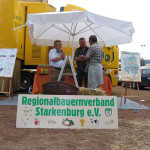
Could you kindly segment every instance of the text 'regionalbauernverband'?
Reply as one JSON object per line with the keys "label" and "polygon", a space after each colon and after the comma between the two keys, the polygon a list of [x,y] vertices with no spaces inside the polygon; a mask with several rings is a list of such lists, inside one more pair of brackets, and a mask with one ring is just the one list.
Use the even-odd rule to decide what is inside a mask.
{"label": "text 'regionalbauernverband'", "polygon": [[[38,98],[28,98],[25,96],[23,96],[22,99],[22,105],[27,105],[36,106],[36,116],[77,116],[84,117],[84,110],[82,106],[106,106],[113,107],[114,105],[114,98],[113,98],[110,100],[99,100],[98,98],[92,99],[61,99],[57,97],[51,98],[52,99],[44,98],[45,99],[41,98],[37,97]],[[99,108],[94,108],[93,112],[91,109],[88,109],[87,111],[87,115],[90,116],[101,116],[99,112]],[[41,106],[50,106],[49,109],[44,108]],[[75,107],[73,108],[74,109],[68,108],[72,106],[77,106],[76,110]],[[67,106],[67,108],[65,107],[60,107],[60,109],[58,107],[60,106]],[[54,106],[58,106],[57,108],[59,109],[54,108]],[[83,109],[79,109],[80,105],[82,108]],[[39,107],[40,106],[42,107]]]}

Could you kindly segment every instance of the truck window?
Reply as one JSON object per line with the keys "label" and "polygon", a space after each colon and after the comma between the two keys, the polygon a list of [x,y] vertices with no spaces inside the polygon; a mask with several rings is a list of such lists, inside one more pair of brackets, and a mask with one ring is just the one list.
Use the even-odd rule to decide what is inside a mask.
{"label": "truck window", "polygon": [[110,55],[105,54],[107,55],[105,55],[105,60],[106,62],[110,61]]}

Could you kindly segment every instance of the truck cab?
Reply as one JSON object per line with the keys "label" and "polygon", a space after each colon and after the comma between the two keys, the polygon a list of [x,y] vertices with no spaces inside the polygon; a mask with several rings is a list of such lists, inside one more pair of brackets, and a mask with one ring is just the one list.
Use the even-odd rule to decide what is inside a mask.
{"label": "truck cab", "polygon": [[[25,91],[27,91],[33,84],[34,74],[36,73],[36,69],[39,64],[44,65],[49,63],[48,59],[48,55],[49,51],[52,47],[43,46],[39,46],[33,45],[31,44],[28,32],[29,30],[27,26],[21,28],[19,27],[25,25],[27,17],[27,15],[31,13],[54,12],[56,11],[56,8],[51,5],[47,3],[47,0],[29,0],[31,1],[25,0],[0,0],[0,35],[0,48],[16,48],[18,49],[17,54],[17,59],[15,67],[17,68],[14,72],[13,84],[18,84],[17,89],[13,88],[15,89],[13,90],[19,90],[20,88]],[[119,80],[115,77],[118,75],[119,52],[119,51],[117,46],[113,46],[108,48],[104,47],[103,46],[104,56],[103,61],[102,63],[105,69],[110,71],[109,77],[110,77],[113,86],[117,86]],[[61,8],[61,11],[68,11],[77,10],[82,11],[86,9],[73,5],[69,4],[66,6]],[[71,49],[68,45],[68,47],[63,48],[65,53],[68,55],[71,55]],[[16,30],[12,30],[16,28],[19,28]],[[74,61],[74,67],[76,65]],[[75,48],[74,51],[76,50]],[[21,81],[20,79],[21,76]]]}
{"label": "truck cab", "polygon": [[[14,69],[14,74],[16,75],[14,83],[16,83],[20,85],[19,87],[23,90],[27,91],[32,84],[33,84],[34,74],[36,70],[37,65],[42,64],[48,64],[48,56],[49,48],[45,46],[40,46],[32,45],[30,41],[28,31],[28,26],[20,28],[20,26],[21,26],[25,25],[27,17],[28,14],[33,13],[51,12],[55,12],[56,8],[51,5],[47,4],[47,0],[29,0],[31,1],[25,0],[1,0],[0,3],[0,11],[1,9],[0,16],[0,48],[16,48],[18,49],[17,54],[17,61],[16,59],[17,65],[16,63],[17,68],[21,69],[16,71]],[[14,90],[19,90],[19,88],[15,89],[15,87],[14,86]],[[19,28],[16,30],[12,30],[16,28]],[[21,77],[21,80],[17,80]]]}

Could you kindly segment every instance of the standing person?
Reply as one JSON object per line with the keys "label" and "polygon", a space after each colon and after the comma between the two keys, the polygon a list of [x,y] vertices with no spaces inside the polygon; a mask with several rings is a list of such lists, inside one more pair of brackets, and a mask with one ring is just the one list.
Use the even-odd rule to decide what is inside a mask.
{"label": "standing person", "polygon": [[50,71],[50,81],[57,81],[61,68],[64,62],[65,55],[62,49],[62,45],[60,40],[55,40],[54,43],[54,49],[51,49],[49,53],[49,57]]}
{"label": "standing person", "polygon": [[103,69],[102,64],[101,66],[103,56],[103,52],[102,48],[98,45],[97,41],[97,37],[95,35],[91,35],[89,38],[89,41],[90,47],[86,55],[87,56],[82,56],[83,59],[87,61],[88,61],[88,88],[90,88],[94,89],[98,87],[99,87],[100,84],[103,84]]}
{"label": "standing person", "polygon": [[80,47],[76,49],[74,60],[77,62],[77,78],[78,84],[81,88],[82,86],[83,78],[84,80],[84,84],[86,88],[87,86],[87,80],[88,80],[87,78],[88,76],[86,71],[85,70],[87,63],[84,59],[83,61],[83,57],[82,59],[81,56],[85,56],[88,50],[88,47],[86,46],[86,42],[85,38],[81,38],[80,37],[79,42]]}

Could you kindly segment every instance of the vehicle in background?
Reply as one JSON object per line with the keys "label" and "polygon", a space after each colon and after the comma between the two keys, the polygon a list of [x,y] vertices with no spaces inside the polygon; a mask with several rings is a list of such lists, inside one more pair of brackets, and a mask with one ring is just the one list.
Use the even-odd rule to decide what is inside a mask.
{"label": "vehicle in background", "polygon": [[121,68],[119,68],[119,74],[118,85],[121,85],[122,81],[121,80]]}
{"label": "vehicle in background", "polygon": [[20,86],[13,86],[13,91],[20,90],[28,91],[29,87],[31,87],[33,84],[34,75],[36,72],[37,65],[42,64],[48,64],[48,53],[50,48],[45,46],[40,46],[32,45],[30,41],[28,31],[28,27],[23,27],[16,30],[12,30],[15,28],[25,25],[27,17],[28,14],[33,13],[51,12],[55,12],[56,8],[52,6],[47,3],[47,0],[28,0],[30,1],[24,0],[0,0],[0,48],[16,48],[18,49],[17,54],[17,58],[15,66],[18,70],[14,70],[13,83],[13,85],[16,84]]}
{"label": "vehicle in background", "polygon": [[[139,84],[139,88],[150,87],[150,65],[146,65],[146,66],[141,67],[141,82]],[[133,89],[137,89],[137,85],[135,81],[134,83],[133,81],[132,86]]]}
{"label": "vehicle in background", "polygon": [[118,85],[121,85],[122,81],[121,80],[121,62],[119,62],[119,66],[118,71],[119,72],[118,75],[119,76],[118,79]]}

